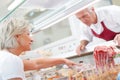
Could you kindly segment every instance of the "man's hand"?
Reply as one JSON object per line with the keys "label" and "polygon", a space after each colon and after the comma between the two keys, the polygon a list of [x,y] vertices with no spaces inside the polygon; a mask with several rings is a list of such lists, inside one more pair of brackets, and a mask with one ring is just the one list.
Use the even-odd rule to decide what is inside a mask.
{"label": "man's hand", "polygon": [[81,51],[85,50],[86,45],[89,43],[87,40],[83,40],[79,43],[81,44],[77,47],[76,52],[79,56],[81,53]]}
{"label": "man's hand", "polygon": [[114,39],[114,41],[118,44],[116,45],[120,46],[120,34],[117,34]]}
{"label": "man's hand", "polygon": [[79,56],[81,54],[81,50],[82,52],[85,48],[85,45],[79,45],[76,50],[76,52]]}

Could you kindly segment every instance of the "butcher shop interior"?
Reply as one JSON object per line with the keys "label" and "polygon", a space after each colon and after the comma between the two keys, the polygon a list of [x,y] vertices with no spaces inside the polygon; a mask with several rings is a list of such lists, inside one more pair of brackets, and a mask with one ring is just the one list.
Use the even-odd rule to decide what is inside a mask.
{"label": "butcher shop interior", "polygon": [[120,0],[1,0],[0,7],[0,65],[0,80],[120,80]]}

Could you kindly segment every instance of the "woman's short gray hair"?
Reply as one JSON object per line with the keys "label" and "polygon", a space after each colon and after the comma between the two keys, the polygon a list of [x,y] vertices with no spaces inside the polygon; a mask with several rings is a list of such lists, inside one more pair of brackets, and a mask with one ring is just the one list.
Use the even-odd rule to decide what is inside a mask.
{"label": "woman's short gray hair", "polygon": [[12,19],[9,19],[1,23],[0,28],[0,48],[1,50],[9,48],[13,48],[17,47],[18,43],[16,40],[15,35],[24,33],[25,30],[29,30],[29,29],[31,26],[27,21],[14,18],[10,18]]}

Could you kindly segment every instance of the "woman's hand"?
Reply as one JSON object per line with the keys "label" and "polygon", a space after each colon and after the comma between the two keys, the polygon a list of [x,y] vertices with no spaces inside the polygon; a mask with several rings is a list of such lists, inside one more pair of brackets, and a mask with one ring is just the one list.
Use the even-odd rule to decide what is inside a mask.
{"label": "woman's hand", "polygon": [[78,64],[70,60],[66,59],[64,59],[65,64],[70,67],[74,67],[73,66]]}

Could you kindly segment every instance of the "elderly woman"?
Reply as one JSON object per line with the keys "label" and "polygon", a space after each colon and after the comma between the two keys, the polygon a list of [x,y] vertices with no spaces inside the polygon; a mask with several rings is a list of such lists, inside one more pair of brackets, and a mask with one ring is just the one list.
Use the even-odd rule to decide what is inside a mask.
{"label": "elderly woman", "polygon": [[45,59],[46,58],[40,58],[33,60],[26,60],[22,61],[18,56],[23,52],[25,51],[29,51],[31,49],[30,45],[31,45],[33,41],[30,36],[29,27],[30,29],[31,25],[27,23],[27,22],[23,20],[13,19],[9,19],[2,23],[1,27],[0,28],[0,36],[1,34],[0,39],[0,80],[24,80],[25,78],[24,70],[30,70],[39,69],[52,66],[59,64],[68,64],[66,65],[71,66],[75,64],[75,63],[66,59],[59,58],[55,59],[54,57],[54,59],[50,58],[49,60],[49,58]]}

